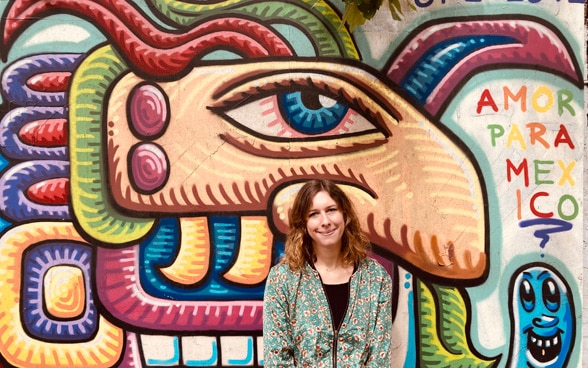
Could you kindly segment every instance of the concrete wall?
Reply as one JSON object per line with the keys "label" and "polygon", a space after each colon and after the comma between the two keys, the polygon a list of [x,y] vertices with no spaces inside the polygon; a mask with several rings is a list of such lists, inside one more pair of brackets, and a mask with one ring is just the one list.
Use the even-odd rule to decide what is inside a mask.
{"label": "concrete wall", "polygon": [[414,1],[398,22],[384,8],[374,19],[350,32],[341,22],[343,3],[312,0],[195,2],[147,0],[128,3],[116,0],[43,2],[22,0],[2,2],[2,101],[0,137],[3,170],[0,179],[0,367],[228,367],[263,366],[262,300],[266,275],[282,254],[290,199],[304,181],[318,176],[333,179],[353,198],[377,258],[394,279],[394,340],[391,367],[580,367],[582,360],[584,226],[585,76],[584,3],[577,1]]}

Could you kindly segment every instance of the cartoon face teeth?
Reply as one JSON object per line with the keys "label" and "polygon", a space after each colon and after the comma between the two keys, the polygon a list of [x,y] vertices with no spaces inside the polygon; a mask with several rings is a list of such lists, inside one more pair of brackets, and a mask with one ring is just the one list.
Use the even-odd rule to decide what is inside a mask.
{"label": "cartoon face teeth", "polygon": [[528,351],[532,358],[542,363],[546,363],[551,361],[556,358],[559,354],[561,350],[561,346],[560,331],[555,336],[545,337],[540,336],[530,331],[528,334],[528,339],[527,343]]}

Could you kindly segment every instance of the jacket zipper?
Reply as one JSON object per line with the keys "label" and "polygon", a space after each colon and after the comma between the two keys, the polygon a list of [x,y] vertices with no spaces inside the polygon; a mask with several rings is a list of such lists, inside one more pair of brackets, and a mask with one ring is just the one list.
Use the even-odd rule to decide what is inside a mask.
{"label": "jacket zipper", "polygon": [[332,307],[326,292],[325,287],[320,276],[317,271],[324,294],[328,304],[331,318],[331,325],[333,329],[334,333],[333,344],[332,343],[333,355],[332,360],[333,368],[337,367],[336,361],[337,355],[337,344],[339,331],[342,324],[346,316],[349,307],[351,296],[351,277],[348,283],[348,295],[347,303],[343,317],[336,329],[334,325],[334,318],[332,310]]}

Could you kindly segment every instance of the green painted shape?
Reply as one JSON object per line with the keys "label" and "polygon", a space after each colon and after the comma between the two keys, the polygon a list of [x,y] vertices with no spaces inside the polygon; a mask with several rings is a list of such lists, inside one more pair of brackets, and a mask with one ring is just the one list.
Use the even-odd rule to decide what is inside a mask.
{"label": "green painted shape", "polygon": [[269,24],[288,24],[297,27],[309,38],[316,49],[318,56],[342,56],[346,58],[359,59],[357,48],[350,34],[344,25],[339,14],[325,1],[309,0],[277,1],[260,1],[228,0],[212,4],[197,4],[174,0],[148,0],[163,16],[178,25],[188,26],[203,18],[218,14],[222,16],[229,14],[252,16]]}
{"label": "green painted shape", "polygon": [[136,241],[147,234],[153,225],[154,219],[138,218],[122,215],[109,203],[108,197],[104,151],[106,147],[103,143],[103,114],[108,90],[119,77],[129,70],[111,47],[107,46],[94,51],[86,58],[76,71],[72,79],[69,103],[69,144],[71,175],[70,181],[72,206],[76,221],[85,234],[99,242],[114,244],[122,244]]}
{"label": "green painted shape", "polygon": [[468,318],[468,310],[459,289],[451,287],[444,287],[437,285],[433,285],[433,292],[423,282],[417,280],[418,288],[418,299],[419,338],[417,342],[420,353],[420,367],[467,367],[486,368],[498,366],[498,358],[491,359],[483,357],[472,349],[468,342],[466,329]]}

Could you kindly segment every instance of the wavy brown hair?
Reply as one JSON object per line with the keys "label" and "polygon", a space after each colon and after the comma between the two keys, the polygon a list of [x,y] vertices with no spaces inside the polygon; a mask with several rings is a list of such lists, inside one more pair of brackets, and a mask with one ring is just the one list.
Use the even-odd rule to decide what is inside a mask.
{"label": "wavy brown hair", "polygon": [[308,213],[314,198],[317,193],[324,191],[336,202],[344,217],[346,225],[342,239],[342,249],[343,261],[347,264],[358,265],[366,256],[371,244],[367,237],[362,230],[353,204],[348,197],[334,182],[324,179],[314,179],[305,183],[297,194],[289,214],[289,231],[287,235],[285,246],[285,255],[281,262],[288,264],[292,270],[304,271],[305,262],[312,265],[316,260],[311,239],[307,232]]}

